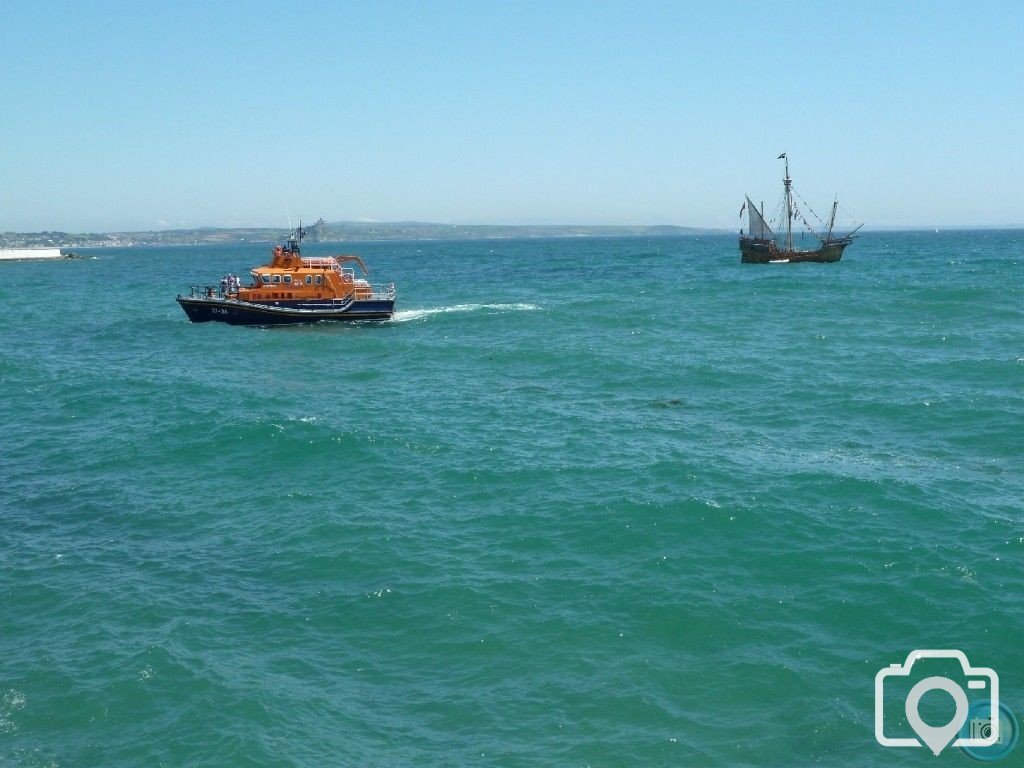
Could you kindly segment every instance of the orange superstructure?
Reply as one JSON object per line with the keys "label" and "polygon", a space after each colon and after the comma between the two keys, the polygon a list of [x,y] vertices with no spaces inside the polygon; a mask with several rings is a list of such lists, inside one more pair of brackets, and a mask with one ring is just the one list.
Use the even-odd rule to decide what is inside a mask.
{"label": "orange superstructure", "polygon": [[291,250],[286,247],[275,246],[270,264],[254,268],[251,272],[254,282],[251,286],[241,287],[226,295],[244,301],[262,301],[306,299],[345,299],[352,293],[357,298],[369,298],[373,290],[367,280],[356,277],[353,268],[342,266],[349,263],[357,263],[365,276],[368,272],[361,258],[354,255],[342,255],[318,258],[303,258],[297,250]]}

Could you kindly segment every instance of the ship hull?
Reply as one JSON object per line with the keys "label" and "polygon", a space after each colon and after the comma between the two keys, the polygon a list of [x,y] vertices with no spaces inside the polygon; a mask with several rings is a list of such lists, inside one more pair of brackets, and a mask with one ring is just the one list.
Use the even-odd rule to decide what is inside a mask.
{"label": "ship hull", "polygon": [[778,248],[774,241],[749,238],[740,238],[741,262],[762,264],[773,263],[785,263],[816,262],[821,263],[836,262],[840,260],[849,242],[835,241],[824,245],[820,248],[815,250],[802,250],[786,251]]}
{"label": "ship hull", "polygon": [[344,302],[322,301],[283,301],[263,303],[245,302],[216,296],[210,297],[186,297],[180,296],[176,299],[190,320],[195,323],[210,322],[221,322],[233,325],[245,325],[258,326],[304,324],[324,322],[381,321],[390,319],[394,313],[395,299],[361,299]]}

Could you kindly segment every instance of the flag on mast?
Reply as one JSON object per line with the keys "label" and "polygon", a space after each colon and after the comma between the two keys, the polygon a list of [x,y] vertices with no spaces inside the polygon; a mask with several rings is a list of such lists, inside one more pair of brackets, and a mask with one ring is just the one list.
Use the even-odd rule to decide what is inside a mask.
{"label": "flag on mast", "polygon": [[781,154],[780,154],[777,159],[782,159],[786,158],[786,154],[785,152]]}

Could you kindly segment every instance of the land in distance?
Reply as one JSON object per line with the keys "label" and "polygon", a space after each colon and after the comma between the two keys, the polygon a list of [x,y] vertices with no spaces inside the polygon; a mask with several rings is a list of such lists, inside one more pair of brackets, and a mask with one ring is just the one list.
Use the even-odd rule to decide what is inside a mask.
{"label": "land in distance", "polygon": [[[667,225],[656,226],[604,225],[456,225],[416,222],[343,222],[327,223],[322,220],[305,227],[308,242],[326,241],[405,240],[459,240],[486,239],[641,236],[652,237],[704,234],[721,234],[724,230],[696,228]],[[238,228],[202,227],[201,228],[99,233],[72,233],[53,231],[30,233],[0,232],[0,247],[16,248],[37,247],[103,247],[165,245],[186,245],[255,242],[259,243],[280,242],[287,238],[289,230],[285,228]]]}

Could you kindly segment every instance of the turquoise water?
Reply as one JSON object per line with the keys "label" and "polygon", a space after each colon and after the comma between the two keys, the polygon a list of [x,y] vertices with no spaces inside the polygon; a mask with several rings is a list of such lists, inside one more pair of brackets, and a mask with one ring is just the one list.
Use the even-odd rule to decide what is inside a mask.
{"label": "turquoise water", "polygon": [[882,748],[873,740],[874,675],[915,648],[956,648],[1000,674],[1004,703],[1024,713],[1024,512],[1024,232],[866,234],[835,265],[741,266],[734,237],[351,244],[381,280],[398,284],[400,313],[391,324],[264,329],[189,324],[173,299],[178,290],[265,262],[266,246],[103,250],[76,262],[0,264],[0,514],[0,764],[15,766],[495,766],[970,765],[961,753]]}

